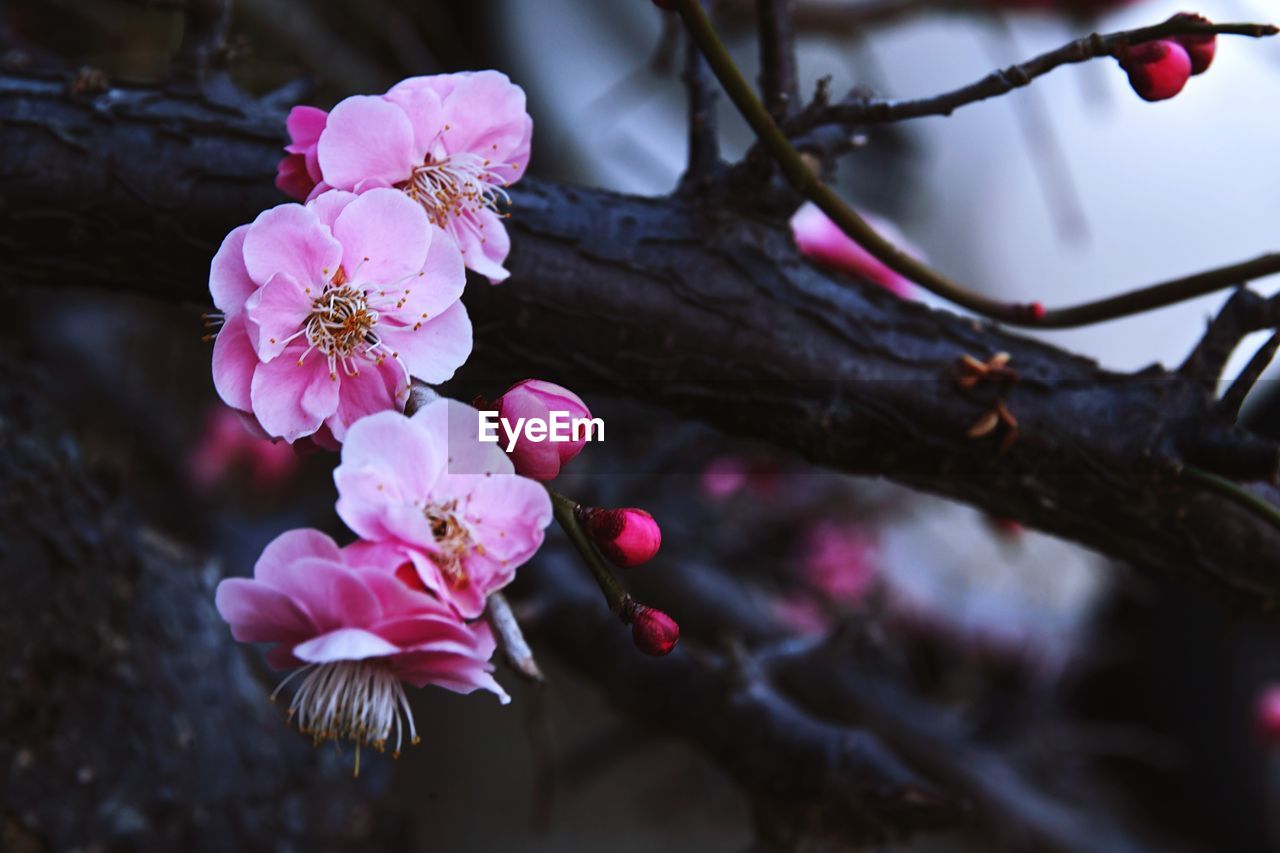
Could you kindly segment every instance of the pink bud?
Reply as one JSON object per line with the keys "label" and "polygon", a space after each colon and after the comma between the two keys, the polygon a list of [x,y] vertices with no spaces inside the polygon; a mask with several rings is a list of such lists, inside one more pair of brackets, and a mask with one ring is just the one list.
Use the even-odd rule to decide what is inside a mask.
{"label": "pink bud", "polygon": [[637,508],[605,509],[583,507],[578,510],[579,518],[588,534],[605,557],[620,567],[634,567],[649,561],[659,550],[661,543],[661,529],[649,512]]}
{"label": "pink bud", "polygon": [[1187,51],[1177,42],[1170,40],[1161,40],[1141,43],[1123,50],[1118,56],[1121,66],[1126,70],[1132,87],[1139,96],[1148,101],[1158,101],[1171,98],[1182,90],[1191,74],[1192,64]]}
{"label": "pink bud", "polygon": [[639,606],[636,611],[632,625],[632,634],[635,645],[646,654],[657,657],[663,656],[671,652],[678,642],[680,630],[678,624],[669,616],[663,612],[649,607]]}
{"label": "pink bud", "polygon": [[[509,423],[513,429],[520,418],[541,420],[554,427],[553,415],[565,424],[562,428],[570,440],[553,442],[549,436],[541,441],[532,441],[521,433],[509,455],[518,474],[542,481],[552,480],[560,473],[561,467],[580,453],[589,437],[595,436],[580,420],[592,418],[590,412],[579,397],[561,386],[541,380],[527,379],[512,386],[492,405],[502,419]],[[500,426],[498,434],[503,449],[507,448],[507,436]]]}
{"label": "pink bud", "polygon": [[[1216,50],[1216,34],[1190,34],[1177,36],[1172,39],[1185,49],[1189,56],[1191,63],[1191,75],[1201,74],[1209,68],[1214,58]],[[1193,13],[1180,13],[1173,17],[1178,20],[1209,24],[1210,20],[1201,15]]]}
{"label": "pink bud", "polygon": [[1280,685],[1272,685],[1258,699],[1255,710],[1255,722],[1257,735],[1264,744],[1269,747],[1280,745]]}

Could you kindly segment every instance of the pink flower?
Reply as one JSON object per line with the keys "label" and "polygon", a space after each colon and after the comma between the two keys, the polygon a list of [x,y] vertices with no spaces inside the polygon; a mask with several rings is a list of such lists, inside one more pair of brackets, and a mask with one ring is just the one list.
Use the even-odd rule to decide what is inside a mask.
{"label": "pink flower", "polygon": [[466,404],[441,398],[420,409],[412,418],[388,411],[367,417],[351,428],[343,448],[341,462],[334,475],[339,494],[336,510],[349,527],[367,541],[398,547],[413,562],[425,587],[451,604],[462,617],[475,617],[484,610],[487,596],[511,582],[517,569],[538,550],[551,517],[550,499],[541,484],[513,473],[512,463],[495,444],[478,442],[478,412]]}
{"label": "pink flower", "polygon": [[860,600],[875,582],[878,573],[874,558],[877,546],[874,537],[861,526],[822,521],[810,528],[801,565],[804,578],[827,599],[839,603],[851,604]]}
{"label": "pink flower", "polygon": [[[551,413],[563,413],[568,423],[581,418],[591,419],[591,415],[582,399],[561,386],[535,379],[527,379],[512,386],[492,404],[502,418],[514,426],[521,419],[535,419],[550,422]],[[558,442],[546,440],[538,442],[529,441],[522,434],[509,454],[517,473],[541,481],[554,480],[562,467],[581,452],[589,436],[584,432],[578,440]],[[505,438],[498,443],[505,447]]]}
{"label": "pink flower", "polygon": [[326,123],[327,113],[320,109],[308,106],[294,106],[286,119],[286,126],[292,140],[284,149],[287,153],[278,166],[275,184],[284,193],[300,201],[306,200],[322,179],[317,152],[317,143]]}
{"label": "pink flower", "polygon": [[1257,735],[1264,745],[1270,748],[1280,745],[1280,685],[1272,685],[1268,686],[1262,694],[1256,699],[1255,714],[1255,726]]}
{"label": "pink flower", "polygon": [[364,415],[401,406],[411,375],[433,384],[447,380],[471,353],[471,325],[460,299],[466,277],[458,250],[404,194],[384,188],[361,196],[331,190],[306,205],[286,204],[263,212],[252,224],[232,230],[212,262],[210,291],[225,320],[213,347],[213,378],[220,397],[231,407],[252,414],[267,434],[293,442],[307,435],[342,442],[349,426]]}
{"label": "pink flower", "polygon": [[[801,253],[822,265],[853,277],[868,280],[903,298],[912,298],[914,290],[910,281],[881,262],[849,237],[812,202],[805,202],[793,216],[790,223],[794,239]],[[905,241],[897,228],[890,223],[874,215],[863,213],[863,217],[878,233],[910,255],[918,257],[922,254]]]}
{"label": "pink flower", "polygon": [[396,187],[422,206],[433,223],[450,233],[458,243],[468,267],[498,283],[510,275],[503,265],[511,246],[497,205],[507,200],[505,188],[521,176],[528,162],[533,122],[526,111],[524,92],[500,72],[486,71],[408,78],[381,96],[352,96],[334,107],[318,143],[319,163],[325,184],[359,193],[374,187]]}
{"label": "pink flower", "polygon": [[286,681],[304,675],[288,711],[301,730],[319,740],[346,740],[380,749],[395,735],[394,749],[398,754],[405,725],[412,744],[418,739],[402,683],[418,687],[433,684],[458,693],[489,690],[505,704],[510,699],[490,673],[495,642],[485,623],[467,624],[435,597],[408,587],[393,572],[399,556],[366,548],[357,555],[343,552],[329,537],[315,530],[286,531],[266,547],[255,566],[253,579],[231,578],[219,583],[215,604],[238,642],[272,643],[266,659],[275,669],[301,668]]}
{"label": "pink flower", "polygon": [[240,413],[219,406],[211,411],[206,419],[205,427],[188,459],[188,469],[193,482],[199,487],[207,490],[219,483],[236,467],[242,467],[250,473],[254,484],[260,488],[271,488],[286,480],[297,468],[300,459],[288,444],[273,442],[264,436],[253,434]]}

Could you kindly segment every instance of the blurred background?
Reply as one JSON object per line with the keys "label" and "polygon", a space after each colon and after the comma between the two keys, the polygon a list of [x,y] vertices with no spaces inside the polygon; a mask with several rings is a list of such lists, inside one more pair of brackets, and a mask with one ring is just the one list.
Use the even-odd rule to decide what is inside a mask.
{"label": "blurred background", "polygon": [[[1272,830],[1280,768],[1258,726],[1259,701],[1280,677],[1280,634],[1069,544],[940,499],[811,469],[782,453],[732,440],[629,402],[587,400],[609,422],[627,423],[626,435],[584,453],[562,489],[588,502],[645,506],[664,524],[664,550],[635,586],[683,622],[688,647],[731,652],[853,625],[878,668],[958,717],[1068,797],[1082,796],[1161,850],[1280,850]],[[1273,106],[1280,87],[1280,42],[1221,39],[1213,67],[1168,103],[1143,103],[1110,59],[1057,70],[1028,89],[939,118],[878,129],[842,164],[842,188],[854,203],[889,220],[937,266],[999,298],[1073,303],[1274,250],[1280,213],[1280,121]],[[430,690],[414,698],[423,745],[394,763],[382,759],[350,785],[360,792],[347,828],[394,812],[394,829],[351,849],[741,851],[760,843],[751,802],[712,755],[610,701],[610,691],[539,643],[539,582],[531,578],[514,590],[551,687],[536,690],[503,673],[512,706]],[[543,177],[647,195],[671,191],[686,160],[682,41],[672,19],[645,0],[235,0],[230,34],[235,82],[258,94],[306,77],[310,102],[325,108],[349,93],[379,92],[408,74],[495,67],[526,88],[535,125],[533,171]],[[337,534],[330,458],[254,441],[216,404],[197,312],[117,296],[7,293],[0,329],[48,378],[46,390],[111,504],[127,504],[151,534],[180,549],[205,588],[222,575],[248,574],[260,547],[287,527],[316,524]],[[903,3],[904,10],[853,28],[801,28],[800,67],[805,97],[827,75],[837,97],[857,84],[894,98],[936,94],[1085,34],[1153,24],[1181,10],[1218,20],[1275,20],[1275,0],[1202,0],[1201,4],[1139,0],[1088,18],[1062,8],[1018,13],[983,3]],[[3,0],[0,20],[4,64],[100,68],[112,80],[162,79],[183,30],[182,12],[148,0]],[[1216,295],[1127,320],[1043,336],[1121,371],[1181,360],[1222,298]],[[0,847],[35,850],[49,792],[23,782],[38,756],[24,746],[25,718],[10,717],[0,730],[8,771]],[[752,3],[720,0],[712,8],[744,69],[756,73]],[[964,824],[892,845],[893,850],[1003,850],[987,831]],[[103,805],[101,849],[136,849],[150,836]],[[724,153],[735,159],[751,141],[745,125],[721,103]],[[1280,435],[1272,387],[1260,384],[1255,427]],[[104,804],[127,776],[106,765],[88,774]],[[239,664],[262,689],[260,715],[273,677],[247,648]],[[856,10],[855,0],[796,0],[803,6]],[[237,843],[285,849],[247,829]],[[563,543],[552,537],[542,562],[563,561]],[[1232,376],[1257,343],[1247,339],[1226,375]],[[456,383],[459,398],[502,391]],[[249,753],[240,762],[295,760]],[[829,842],[803,849],[854,849]],[[281,741],[302,739],[280,725]]]}

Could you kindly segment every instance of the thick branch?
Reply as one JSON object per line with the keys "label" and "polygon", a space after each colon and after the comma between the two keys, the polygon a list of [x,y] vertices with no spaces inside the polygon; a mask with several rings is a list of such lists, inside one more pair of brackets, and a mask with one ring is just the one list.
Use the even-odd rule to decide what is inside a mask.
{"label": "thick branch", "polygon": [[[845,471],[879,475],[950,496],[1072,539],[1150,570],[1193,580],[1262,610],[1280,591],[1273,569],[1280,536],[1249,513],[1174,478],[1186,439],[1219,428],[1211,396],[1196,380],[1156,369],[1132,376],[1107,373],[1089,361],[988,325],[831,280],[797,255],[784,223],[743,215],[689,198],[640,199],[525,180],[514,187],[512,281],[499,287],[471,287],[467,300],[478,329],[470,376],[499,382],[536,374],[586,393],[619,393],[703,419],[730,432],[770,441]],[[145,292],[159,298],[207,305],[208,261],[225,232],[281,200],[270,184],[280,147],[281,115],[235,111],[151,89],[115,90],[93,100],[70,98],[61,82],[0,76],[1,247],[8,281],[20,285],[76,285]],[[965,432],[993,405],[983,386],[962,393],[951,377],[962,352],[983,358],[1005,350],[1021,378],[1006,398],[1020,425],[1019,440],[1003,454],[996,439],[968,439]],[[1241,477],[1234,460],[1253,455],[1243,434],[1228,432],[1213,456],[1220,472]]]}

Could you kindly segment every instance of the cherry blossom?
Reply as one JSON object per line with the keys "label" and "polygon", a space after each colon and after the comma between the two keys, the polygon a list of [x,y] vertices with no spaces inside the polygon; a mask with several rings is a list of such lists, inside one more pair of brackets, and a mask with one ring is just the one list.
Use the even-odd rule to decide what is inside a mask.
{"label": "cherry blossom", "polygon": [[447,380],[471,353],[471,324],[459,299],[466,281],[462,260],[452,241],[427,221],[422,209],[394,190],[382,189],[360,195],[329,191],[306,205],[286,204],[265,211],[250,225],[232,230],[213,260],[209,287],[224,320],[213,347],[213,377],[220,397],[231,407],[252,414],[266,434],[291,442],[314,435],[318,444],[342,441],[350,425],[366,414],[402,406],[413,376],[434,384]]}
{"label": "cherry blossom", "polygon": [[317,143],[327,121],[327,113],[323,110],[309,106],[294,106],[286,119],[286,126],[292,142],[284,147],[287,154],[278,165],[275,183],[282,192],[299,201],[305,201],[321,181],[321,174],[317,153]]}
{"label": "cherry blossom", "polygon": [[367,541],[397,547],[415,565],[423,585],[469,619],[484,611],[487,595],[509,584],[518,568],[537,551],[552,517],[550,499],[541,484],[514,473],[510,459],[495,445],[477,439],[477,410],[457,401],[439,398],[409,417],[387,411],[360,420],[348,433],[335,479],[339,494],[337,512],[351,529]]}
{"label": "cherry blossom", "polygon": [[505,189],[522,175],[528,163],[533,123],[526,110],[524,91],[498,71],[483,71],[408,78],[381,96],[351,96],[335,106],[318,141],[318,161],[325,186],[361,193],[376,187],[395,187],[421,206],[433,224],[453,235],[469,268],[498,283],[510,275],[503,265],[511,246],[498,207],[508,200]]}
{"label": "cherry blossom", "polygon": [[[510,387],[492,406],[502,418],[514,424],[519,419],[547,421],[552,412],[564,413],[565,417],[571,420],[592,417],[583,400],[567,389],[553,383],[535,379],[526,379]],[[587,437],[583,435],[576,440],[562,441],[531,441],[526,438],[519,438],[509,454],[517,473],[541,481],[553,480],[560,473],[561,467],[578,455],[586,444]]]}
{"label": "cherry blossom", "polygon": [[380,750],[390,744],[397,755],[404,741],[419,742],[403,684],[419,687],[434,685],[462,694],[488,689],[505,705],[510,699],[491,674],[495,641],[484,622],[468,624],[437,599],[402,582],[394,569],[402,560],[391,551],[366,548],[344,551],[322,532],[304,529],[285,532],[266,547],[254,568],[253,578],[223,579],[216,592],[216,606],[237,641],[272,644],[266,659],[275,669],[297,669],[277,687],[277,693],[296,678],[302,678],[290,703],[289,718],[317,742],[341,739]]}
{"label": "cherry blossom", "polygon": [[[903,298],[911,298],[915,289],[908,279],[891,269],[848,236],[812,202],[805,202],[793,216],[790,223],[794,239],[801,252],[816,262],[850,276],[872,282]],[[921,253],[905,242],[897,228],[885,220],[870,214],[862,213],[863,218],[881,235],[911,255],[920,257]]]}

